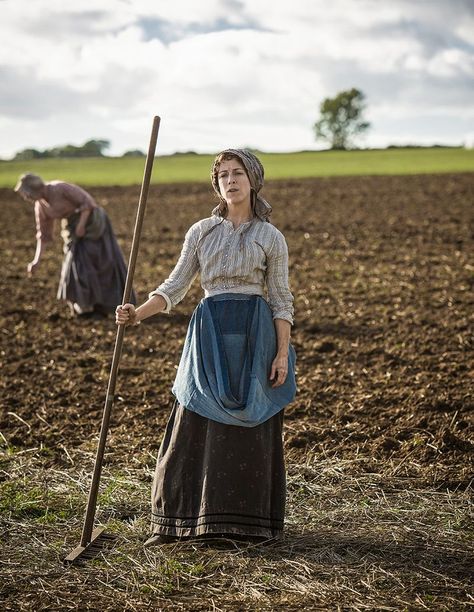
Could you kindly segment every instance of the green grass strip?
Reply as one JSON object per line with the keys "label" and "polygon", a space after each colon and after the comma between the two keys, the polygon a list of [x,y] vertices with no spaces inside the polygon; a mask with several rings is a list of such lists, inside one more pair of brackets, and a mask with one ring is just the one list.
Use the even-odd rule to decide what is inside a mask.
{"label": "green grass strip", "polygon": [[[264,165],[267,179],[283,179],[339,176],[429,174],[467,172],[474,172],[474,149],[434,147],[436,148],[367,150],[353,151],[318,151],[291,153],[263,153],[259,155]],[[108,186],[113,185],[129,185],[141,183],[145,162],[144,158],[104,158],[45,159],[28,161],[0,161],[0,187],[13,187],[19,175],[29,171],[39,174],[46,180],[61,179],[84,185]],[[213,155],[184,154],[156,157],[152,179],[152,183],[169,183],[193,181],[208,182]]]}

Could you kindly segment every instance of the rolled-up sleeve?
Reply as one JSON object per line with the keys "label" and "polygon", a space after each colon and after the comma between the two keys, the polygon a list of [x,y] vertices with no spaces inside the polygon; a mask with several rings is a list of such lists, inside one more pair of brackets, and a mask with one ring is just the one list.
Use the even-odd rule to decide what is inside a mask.
{"label": "rolled-up sleeve", "polygon": [[199,271],[199,262],[197,252],[197,248],[200,232],[198,224],[194,224],[188,231],[185,238],[179,259],[176,265],[168,278],[153,291],[149,295],[150,298],[156,295],[160,295],[165,299],[167,306],[164,312],[169,313],[185,296],[191,285],[195,279]]}
{"label": "rolled-up sleeve", "polygon": [[293,324],[293,320],[294,310],[293,306],[294,298],[289,288],[288,273],[288,248],[284,236],[277,230],[272,246],[267,256],[267,265],[266,278],[268,293],[268,301],[273,315],[273,319],[283,319]]}

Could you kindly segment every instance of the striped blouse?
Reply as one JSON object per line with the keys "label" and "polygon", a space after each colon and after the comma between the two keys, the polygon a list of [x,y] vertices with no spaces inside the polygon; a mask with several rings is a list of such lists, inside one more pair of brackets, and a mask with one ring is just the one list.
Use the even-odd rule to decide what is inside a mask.
{"label": "striped blouse", "polygon": [[239,293],[260,295],[267,298],[274,318],[283,319],[293,323],[293,298],[288,285],[288,251],[284,236],[275,226],[255,218],[235,229],[231,221],[215,216],[194,223],[186,234],[180,257],[169,278],[148,296],[160,295],[166,300],[166,313],[184,298],[196,276],[200,273],[201,285],[205,292],[205,297],[225,293]]}

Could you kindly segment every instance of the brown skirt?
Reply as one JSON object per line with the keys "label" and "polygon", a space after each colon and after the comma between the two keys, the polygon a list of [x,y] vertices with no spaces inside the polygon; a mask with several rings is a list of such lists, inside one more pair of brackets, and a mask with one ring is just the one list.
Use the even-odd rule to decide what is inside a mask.
{"label": "brown skirt", "polygon": [[180,537],[191,537],[209,534],[247,536],[270,538],[279,536],[283,529],[286,489],[286,480],[282,440],[283,411],[260,425],[250,428],[223,424],[207,419],[178,405],[173,408],[159,452],[152,490],[152,533]]}

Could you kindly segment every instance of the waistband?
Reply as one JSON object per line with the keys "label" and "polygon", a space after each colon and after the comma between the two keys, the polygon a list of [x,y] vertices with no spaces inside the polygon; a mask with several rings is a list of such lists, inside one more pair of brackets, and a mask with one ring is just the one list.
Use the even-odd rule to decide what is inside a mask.
{"label": "waistband", "polygon": [[247,301],[253,298],[264,298],[260,295],[253,294],[233,293],[220,293],[215,295],[205,297],[202,301],[206,301],[208,300],[213,301],[236,300]]}
{"label": "waistband", "polygon": [[205,298],[212,297],[216,295],[252,295],[263,296],[262,287],[258,284],[246,284],[231,288],[228,290],[223,289],[222,287],[217,289],[205,289]]}

